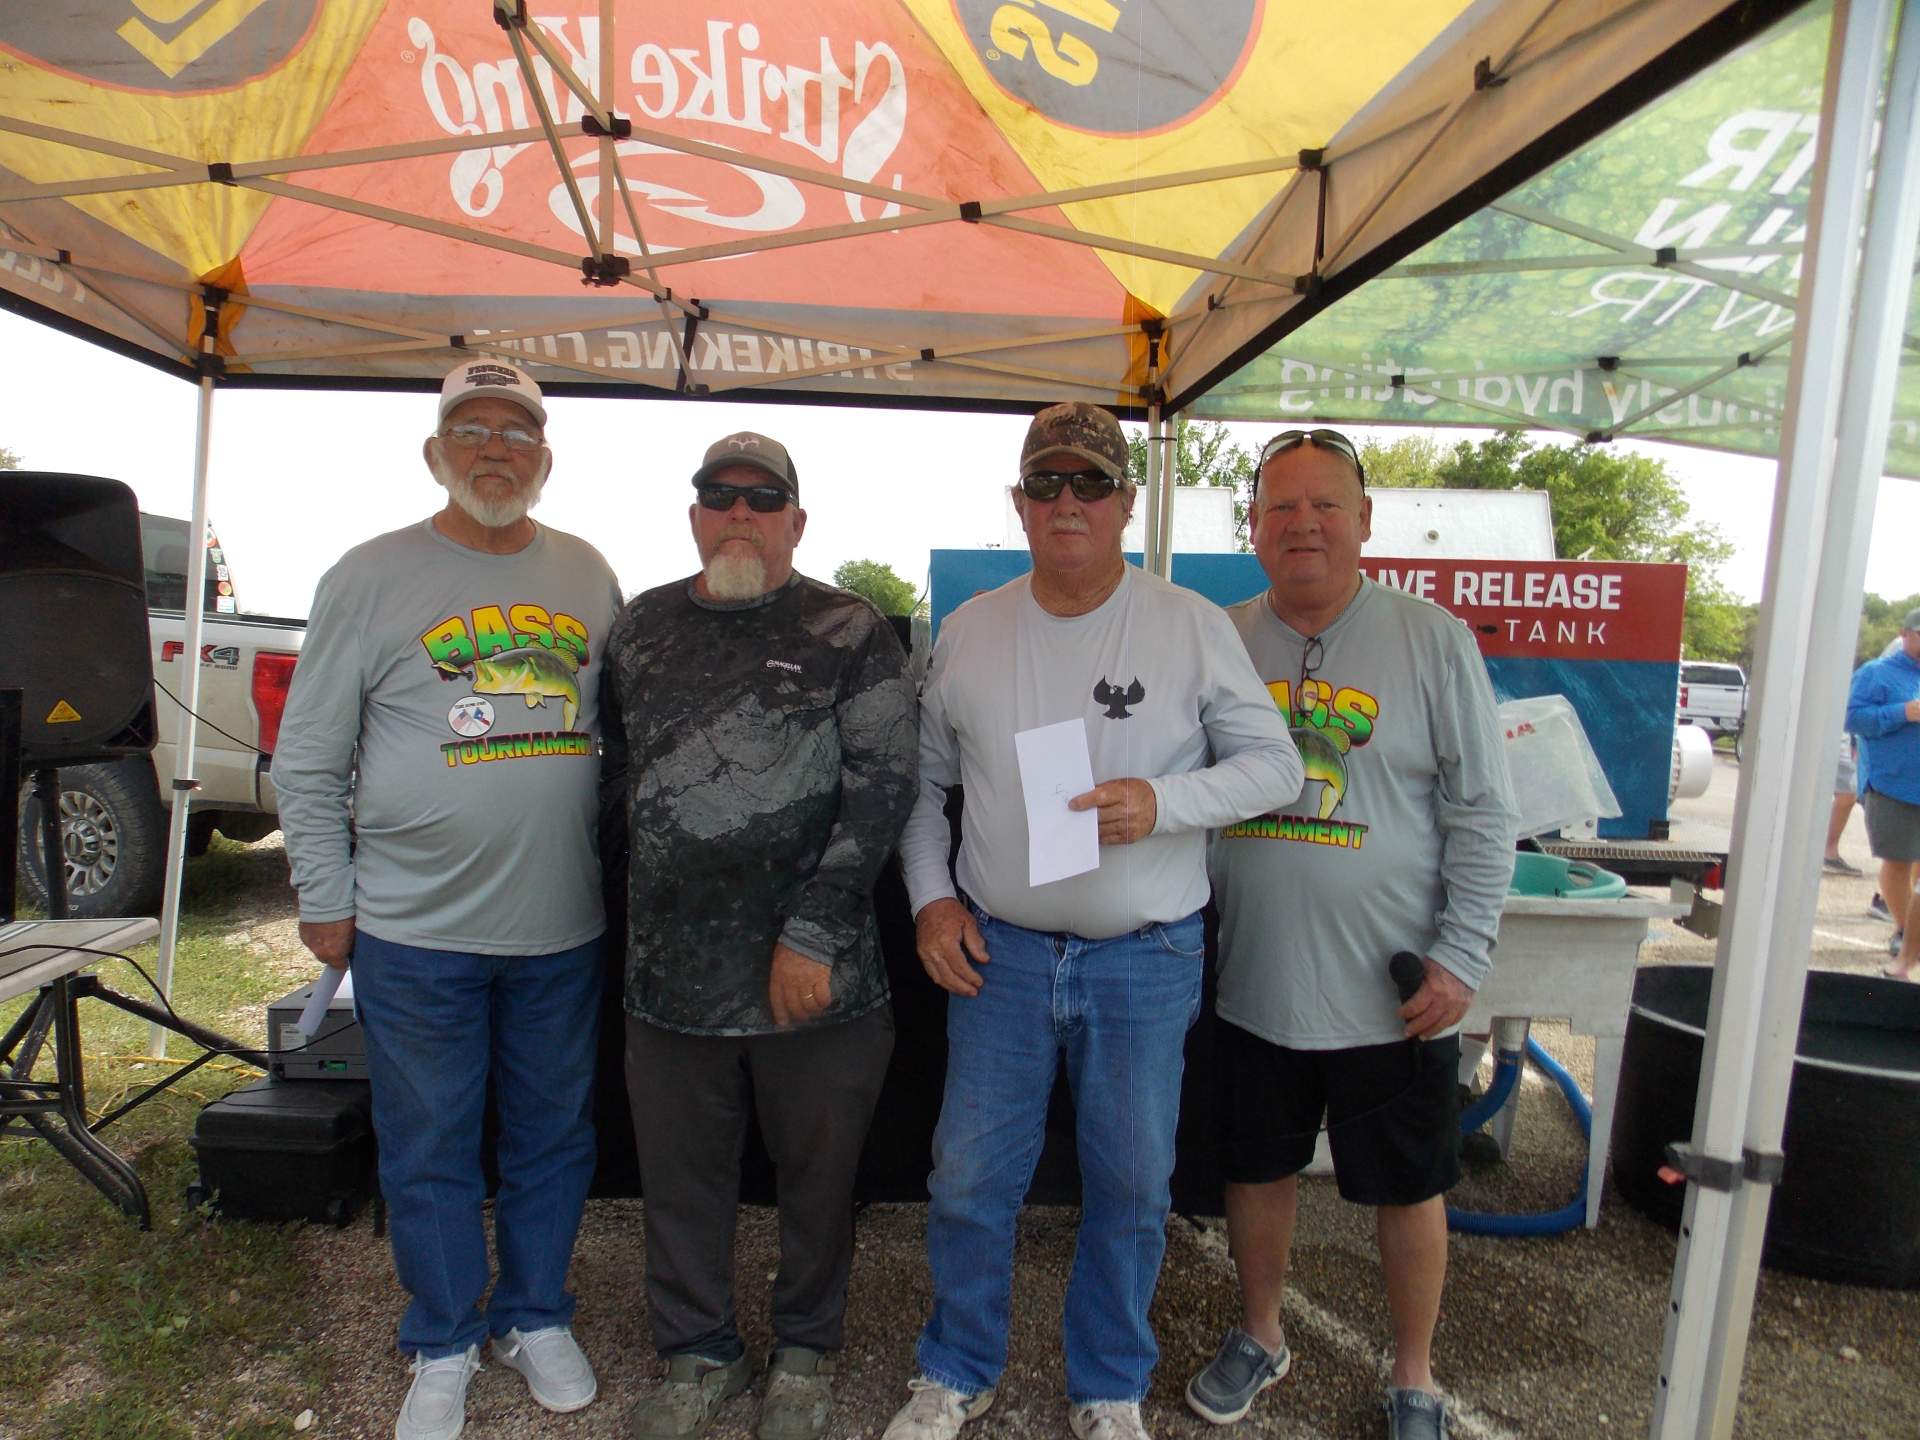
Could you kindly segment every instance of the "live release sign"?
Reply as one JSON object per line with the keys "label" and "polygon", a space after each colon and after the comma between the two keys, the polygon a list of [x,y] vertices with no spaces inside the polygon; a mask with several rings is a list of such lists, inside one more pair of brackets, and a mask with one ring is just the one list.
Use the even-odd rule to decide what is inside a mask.
{"label": "live release sign", "polygon": [[1681,649],[1687,570],[1684,564],[1610,562],[1434,559],[1425,561],[1363,556],[1359,567],[1375,581],[1437,603],[1470,626],[1484,657],[1677,662]]}

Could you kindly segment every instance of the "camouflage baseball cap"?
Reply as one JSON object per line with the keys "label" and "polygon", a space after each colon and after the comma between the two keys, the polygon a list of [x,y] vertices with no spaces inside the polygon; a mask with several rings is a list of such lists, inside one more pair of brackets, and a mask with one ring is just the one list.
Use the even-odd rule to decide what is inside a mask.
{"label": "camouflage baseball cap", "polygon": [[785,486],[794,505],[799,503],[797,472],[785,447],[777,441],[756,432],[742,431],[722,438],[709,447],[700,466],[691,478],[696,487],[715,474],[730,467],[747,466],[759,469]]}
{"label": "camouflage baseball cap", "polygon": [[1128,448],[1117,419],[1107,409],[1085,402],[1067,402],[1043,409],[1034,417],[1023,443],[1020,467],[1021,478],[1045,468],[1063,454],[1093,463],[1110,478],[1121,482],[1127,478]]}

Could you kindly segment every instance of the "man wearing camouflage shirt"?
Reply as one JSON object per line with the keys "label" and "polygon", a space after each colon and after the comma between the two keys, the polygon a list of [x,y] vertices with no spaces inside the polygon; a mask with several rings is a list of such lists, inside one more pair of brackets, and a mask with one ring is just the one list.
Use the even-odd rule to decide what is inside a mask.
{"label": "man wearing camouflage shirt", "polygon": [[852,1254],[851,1200],[855,1170],[893,1046],[893,1022],[870,894],[912,807],[916,787],[917,709],[904,652],[889,623],[865,600],[793,572],[791,555],[805,528],[793,463],[778,441],[745,431],[714,443],[693,478],[698,502],[689,510],[702,572],[636,597],[611,630],[607,784],[624,788],[631,848],[626,1067],[645,1199],[646,1285],[653,1339],[668,1367],[665,1382],[634,1409],[635,1440],[685,1440],[704,1431],[723,1402],[749,1387],[754,1371],[737,1328],[732,1291],[734,1222],[748,1106],[754,1107],[778,1174],[781,1258],[772,1291],[773,1354],[757,1433],[765,1440],[816,1440],[826,1428]]}

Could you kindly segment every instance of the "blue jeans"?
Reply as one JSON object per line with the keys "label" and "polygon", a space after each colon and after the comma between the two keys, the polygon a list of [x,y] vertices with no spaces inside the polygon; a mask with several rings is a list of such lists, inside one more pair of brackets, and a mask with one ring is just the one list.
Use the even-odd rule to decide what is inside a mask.
{"label": "blue jeans", "polygon": [[[514,1327],[527,1331],[570,1323],[574,1302],[565,1281],[597,1153],[591,1110],[601,986],[601,941],[548,955],[502,956],[441,951],[388,942],[360,930],[351,961],[355,1001],[368,1053],[381,1186],[389,1210],[396,1276],[412,1298],[399,1326],[399,1347],[429,1360],[455,1354]],[[500,1178],[493,1211],[500,1278],[483,1313],[481,1305],[490,1277],[483,1220],[482,1121],[491,1077],[500,1124],[496,1153]]]}
{"label": "blue jeans", "polygon": [[1016,1219],[1042,1149],[1049,1094],[1063,1057],[1074,1100],[1083,1207],[1062,1325],[1070,1401],[1136,1401],[1145,1396],[1158,1353],[1147,1317],[1164,1251],[1186,1033],[1199,1011],[1202,973],[1202,924],[1198,914],[1105,940],[1034,931],[993,919],[974,907],[991,958],[976,997],[948,996],[949,1057],[943,1104],[934,1140],[927,1244],[936,1301],[916,1352],[921,1373],[966,1395],[997,1385],[1006,1357]]}

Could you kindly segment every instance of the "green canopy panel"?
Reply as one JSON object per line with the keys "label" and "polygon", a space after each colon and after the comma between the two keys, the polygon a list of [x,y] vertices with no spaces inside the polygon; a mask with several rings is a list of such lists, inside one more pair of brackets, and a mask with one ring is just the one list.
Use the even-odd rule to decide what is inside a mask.
{"label": "green canopy panel", "polygon": [[[1189,413],[1210,418],[1537,427],[1594,439],[1631,436],[1766,456],[1777,454],[1796,314],[1831,8],[1810,7],[1460,224],[1312,319],[1197,401]],[[1887,473],[1920,478],[1920,298],[1910,300],[1886,460]]]}

